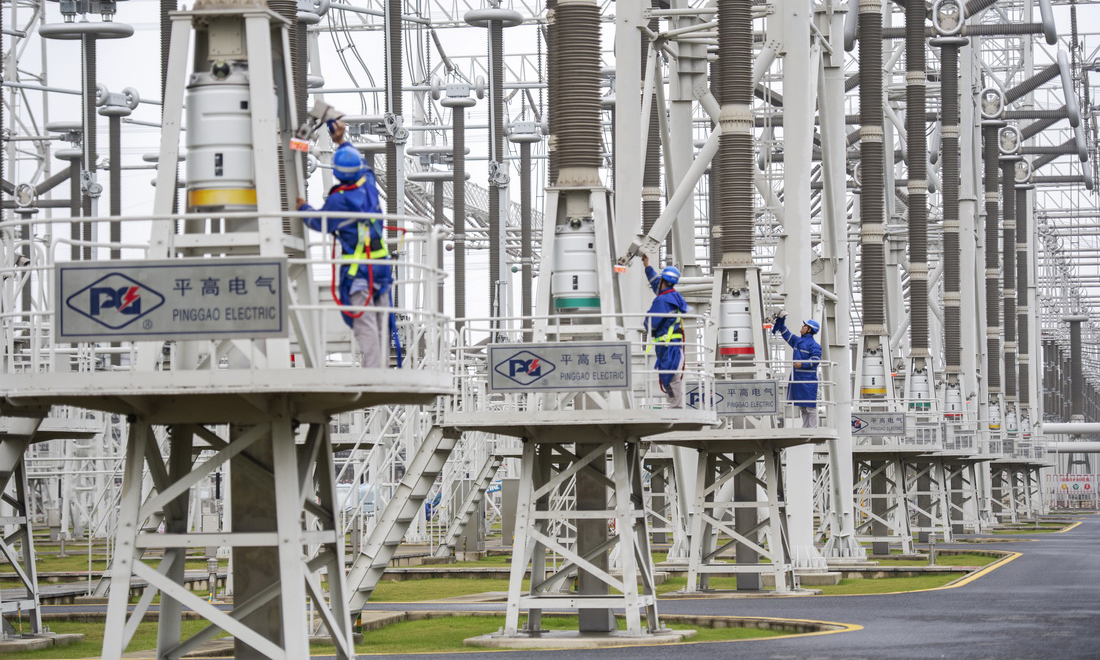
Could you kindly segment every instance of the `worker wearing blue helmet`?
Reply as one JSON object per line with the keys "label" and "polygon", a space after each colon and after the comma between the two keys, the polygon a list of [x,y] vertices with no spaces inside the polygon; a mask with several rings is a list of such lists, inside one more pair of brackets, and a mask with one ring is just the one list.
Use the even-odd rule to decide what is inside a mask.
{"label": "worker wearing blue helmet", "polygon": [[649,264],[648,255],[642,254],[647,280],[656,295],[650,307],[644,324],[655,347],[656,363],[661,389],[669,398],[669,408],[683,408],[683,390],[682,375],[685,359],[683,347],[683,323],[681,315],[687,312],[687,303],[681,294],[674,288],[680,277],[680,272],[673,266],[665,267],[659,275]]}
{"label": "worker wearing blue helmet", "polygon": [[788,388],[788,400],[798,408],[802,418],[803,428],[816,428],[818,424],[817,410],[818,386],[818,377],[817,370],[821,359],[822,351],[821,347],[814,337],[820,330],[820,325],[815,319],[805,319],[798,337],[785,326],[786,312],[781,311],[773,321],[772,334],[779,332],[782,337],[793,349],[793,367]]}
{"label": "worker wearing blue helmet", "polygon": [[[341,266],[338,288],[335,281],[333,294],[341,306],[342,318],[352,330],[361,351],[360,366],[378,368],[387,366],[389,357],[389,337],[394,331],[394,315],[371,311],[342,309],[347,306],[358,307],[391,306],[392,265],[386,264],[365,265],[357,262],[363,259],[389,259],[389,253],[385,240],[382,218],[352,220],[331,215],[324,218],[307,217],[302,220],[314,230],[333,233],[341,248],[343,259],[350,261]],[[374,172],[367,167],[357,149],[349,142],[343,142],[346,126],[338,120],[330,123],[330,130],[334,143],[339,144],[332,157],[332,169],[338,184],[332,187],[321,210],[329,212],[382,213]],[[298,197],[298,211],[315,210],[303,199]]]}

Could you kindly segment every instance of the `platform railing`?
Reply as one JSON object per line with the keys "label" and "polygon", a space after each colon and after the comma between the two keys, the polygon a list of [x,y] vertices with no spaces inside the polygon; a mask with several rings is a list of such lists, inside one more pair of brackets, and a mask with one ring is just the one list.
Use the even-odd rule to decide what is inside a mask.
{"label": "platform railing", "polygon": [[[761,361],[746,361],[742,365],[736,361],[720,360],[711,367],[715,375],[714,388],[716,395],[715,406],[721,418],[729,421],[723,422],[727,428],[739,424],[743,427],[752,428],[780,427],[787,423],[796,428],[801,427],[800,408],[811,400],[791,396],[791,386],[797,383],[817,385],[817,396],[812,400],[818,419],[818,428],[835,428],[841,421],[836,418],[835,402],[829,395],[836,390],[832,378],[835,368],[835,362],[819,360],[815,379],[808,381],[792,381],[796,359],[771,359]],[[731,396],[743,402],[756,400],[767,393],[761,386],[760,381],[775,383],[777,408],[776,413],[723,415],[721,411],[727,403],[726,398]],[[764,374],[761,378],[747,376],[746,369]]]}
{"label": "platform railing", "polygon": [[[661,389],[658,376],[669,372],[656,369],[654,344],[643,334],[642,323],[647,314],[623,314],[610,317],[598,314],[574,314],[545,317],[481,318],[458,319],[451,356],[455,377],[456,396],[448,397],[445,407],[450,414],[493,412],[508,413],[538,411],[545,404],[541,394],[550,394],[570,410],[603,409],[608,403],[603,397],[572,396],[567,392],[489,392],[488,345],[531,343],[532,327],[544,323],[550,339],[544,343],[555,343],[555,338],[562,337],[561,346],[567,346],[571,343],[596,343],[602,341],[602,323],[612,323],[630,346],[629,362],[624,355],[591,353],[587,359],[604,361],[610,367],[620,367],[629,372],[630,383],[626,398],[629,409],[666,410],[670,408],[670,399]],[[682,375],[686,410],[689,392],[696,392],[701,403],[694,409],[708,414],[713,410],[712,396],[714,378],[707,349],[694,337],[701,337],[705,319],[697,315],[683,315],[685,360]],[[600,384],[594,384],[591,390],[578,390],[586,393],[601,392]]]}
{"label": "platform railing", "polygon": [[905,433],[879,435],[854,433],[856,446],[894,446],[935,451],[958,451],[979,453],[981,445],[978,440],[982,435],[981,430],[989,423],[979,419],[978,411],[969,408],[959,411],[946,412],[940,409],[938,403],[922,399],[896,398],[890,400],[880,399],[858,399],[853,401],[853,414],[893,414],[906,417]]}
{"label": "platform railing", "polygon": [[[185,222],[210,220],[210,214],[181,214],[169,216],[79,218],[79,222],[92,225],[92,236],[108,236],[111,223],[120,223],[123,242],[75,240],[67,237],[72,220],[40,218],[11,220],[0,223],[0,372],[8,375],[59,372],[129,371],[135,368],[138,344],[148,341],[167,344],[157,369],[170,369],[174,355],[173,346],[185,341],[192,346],[188,355],[206,355],[203,364],[186,364],[186,368],[222,369],[233,368],[218,351],[217,341],[173,339],[166,334],[140,341],[114,340],[107,334],[94,341],[55,341],[54,325],[57,321],[60,301],[54,300],[55,270],[59,265],[110,265],[110,250],[120,250],[124,262],[150,259],[153,222],[158,221]],[[443,232],[425,219],[408,216],[293,212],[279,214],[285,218],[258,218],[258,222],[298,223],[298,218],[336,216],[353,220],[378,216],[399,235],[389,246],[395,260],[357,260],[362,269],[381,263],[394,266],[393,305],[388,307],[344,307],[345,312],[381,315],[383,322],[393,312],[403,351],[402,369],[446,370],[443,341],[449,320],[440,310],[439,297],[445,274],[437,260]],[[281,230],[285,244],[296,247],[286,250],[288,273],[307,269],[314,291],[297,291],[287,282],[286,318],[295,368],[305,368],[304,352],[320,357],[312,367],[320,369],[358,366],[357,344],[331,295],[333,271],[350,262],[332,253],[333,236],[304,228],[304,238]],[[219,255],[200,257],[208,260],[259,255],[247,245],[204,248]],[[224,221],[257,221],[258,213],[219,213]],[[72,252],[88,250],[93,261],[72,261]],[[234,241],[232,232],[205,236],[225,236],[227,245]],[[397,367],[395,350],[390,350],[391,366]],[[309,328],[300,336],[295,328]],[[383,341],[391,341],[387,331]]]}

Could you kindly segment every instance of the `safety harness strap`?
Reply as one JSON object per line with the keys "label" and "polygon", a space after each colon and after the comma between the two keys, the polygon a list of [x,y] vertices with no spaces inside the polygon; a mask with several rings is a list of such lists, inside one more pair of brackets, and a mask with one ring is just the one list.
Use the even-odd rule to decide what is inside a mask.
{"label": "safety harness strap", "polygon": [[389,251],[383,236],[379,240],[381,247],[367,252],[367,242],[369,238],[369,231],[361,221],[358,225],[358,242],[354,253],[350,255],[344,254],[343,258],[347,260],[357,260],[349,266],[348,275],[354,278],[358,272],[361,260],[366,256],[372,259],[381,259],[389,256]]}

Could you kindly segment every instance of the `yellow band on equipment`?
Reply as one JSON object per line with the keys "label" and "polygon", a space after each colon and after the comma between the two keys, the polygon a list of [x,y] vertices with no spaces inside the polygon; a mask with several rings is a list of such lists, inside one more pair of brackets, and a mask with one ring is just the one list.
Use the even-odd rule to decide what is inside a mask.
{"label": "yellow band on equipment", "polygon": [[257,202],[257,194],[255,189],[204,189],[188,191],[188,207],[197,207],[239,205],[248,205],[255,206]]}

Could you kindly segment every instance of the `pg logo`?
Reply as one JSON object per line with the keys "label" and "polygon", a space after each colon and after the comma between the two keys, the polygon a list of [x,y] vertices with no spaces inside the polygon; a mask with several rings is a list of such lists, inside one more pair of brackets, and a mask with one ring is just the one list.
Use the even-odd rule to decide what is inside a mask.
{"label": "pg logo", "polygon": [[553,363],[529,351],[523,350],[497,363],[493,368],[497,373],[520,385],[526,386],[534,383],[554,371],[556,367]]}
{"label": "pg logo", "polygon": [[165,298],[154,290],[118,272],[107,275],[72,295],[65,302],[66,306],[105,327],[117,330],[126,326],[163,305]]}

